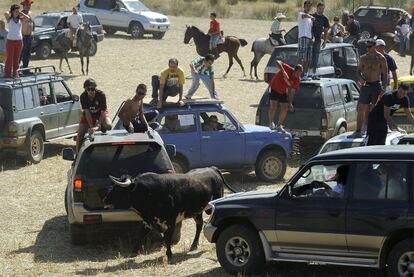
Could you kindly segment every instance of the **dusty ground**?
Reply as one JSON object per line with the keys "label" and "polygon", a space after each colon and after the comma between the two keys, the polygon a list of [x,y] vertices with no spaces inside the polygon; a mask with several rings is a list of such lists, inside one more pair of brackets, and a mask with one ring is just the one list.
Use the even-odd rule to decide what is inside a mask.
{"label": "dusty ground", "polygon": [[[115,238],[99,238],[93,244],[83,247],[72,247],[69,243],[68,225],[66,220],[63,199],[66,182],[66,172],[70,165],[59,157],[60,150],[66,145],[73,145],[72,141],[67,140],[54,144],[47,144],[45,158],[40,164],[27,166],[11,157],[1,156],[0,171],[0,275],[4,276],[57,275],[115,275],[154,276],[226,276],[217,261],[214,247],[202,237],[199,251],[187,253],[195,231],[194,225],[190,220],[184,224],[182,240],[173,250],[175,257],[172,265],[163,265],[162,258],[166,250],[158,248],[147,255],[141,255],[135,258],[129,258],[128,241]],[[206,27],[209,21],[196,18],[172,18],[172,28],[162,41],[156,41],[151,39],[131,40],[129,36],[123,33],[107,38],[100,44],[97,56],[91,59],[90,76],[96,79],[100,88],[106,92],[111,113],[115,113],[118,106],[122,100],[132,95],[137,84],[141,82],[150,84],[151,75],[158,72],[166,66],[168,58],[176,57],[189,76],[188,64],[196,55],[194,45],[183,45],[183,37],[186,23]],[[227,65],[227,58],[223,55],[215,64],[217,75],[216,83],[220,97],[243,123],[253,123],[257,104],[266,86],[262,81],[259,82],[244,78],[238,65],[234,65],[227,79],[219,79]],[[375,271],[338,267],[329,267],[283,264],[271,264],[265,270],[267,276],[375,276]],[[257,37],[266,36],[269,28],[269,22],[245,20],[223,20],[222,24],[226,34],[234,34],[249,41],[249,45],[239,51],[247,72],[252,55],[250,49],[252,41]],[[80,75],[80,62],[74,55],[70,60],[75,75],[64,75],[74,93],[80,94],[85,77]],[[279,184],[269,185],[256,183],[253,177],[242,178],[230,175],[230,181],[241,189],[277,188]],[[408,59],[404,61],[397,57],[401,74],[408,74]],[[48,61],[34,61],[33,64],[58,64],[58,60],[53,58]],[[262,76],[267,57],[259,66],[259,76]],[[285,178],[291,176],[296,169],[289,168]],[[203,87],[198,96],[207,96],[207,91]],[[191,79],[187,81],[185,89],[189,88]]]}

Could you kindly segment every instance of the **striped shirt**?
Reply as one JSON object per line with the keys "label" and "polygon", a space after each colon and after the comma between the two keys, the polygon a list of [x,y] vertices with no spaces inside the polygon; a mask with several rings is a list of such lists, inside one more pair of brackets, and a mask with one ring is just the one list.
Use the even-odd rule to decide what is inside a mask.
{"label": "striped shirt", "polygon": [[212,66],[210,67],[206,67],[204,64],[204,62],[205,58],[200,56],[201,57],[198,57],[192,61],[192,64],[196,72],[201,75],[206,75],[210,77],[210,79],[214,79],[214,70]]}

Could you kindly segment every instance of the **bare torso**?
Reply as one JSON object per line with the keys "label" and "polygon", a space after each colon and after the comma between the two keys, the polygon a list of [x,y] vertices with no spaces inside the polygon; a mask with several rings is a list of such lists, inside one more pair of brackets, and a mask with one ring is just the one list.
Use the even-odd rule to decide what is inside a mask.
{"label": "bare torso", "polygon": [[29,17],[30,15],[30,19],[23,18],[22,21],[22,34],[25,35],[32,35],[33,33],[33,28],[32,13],[29,11],[30,12],[26,13]]}
{"label": "bare torso", "polygon": [[387,66],[385,57],[381,54],[379,52],[376,52],[372,53],[368,53],[362,56],[361,55],[359,70],[365,82],[376,82],[381,80],[381,73],[385,71]]}
{"label": "bare torso", "polygon": [[136,100],[133,98],[126,101],[123,108],[122,109],[121,113],[131,122],[135,120],[143,111],[142,110],[143,104],[142,100]]}

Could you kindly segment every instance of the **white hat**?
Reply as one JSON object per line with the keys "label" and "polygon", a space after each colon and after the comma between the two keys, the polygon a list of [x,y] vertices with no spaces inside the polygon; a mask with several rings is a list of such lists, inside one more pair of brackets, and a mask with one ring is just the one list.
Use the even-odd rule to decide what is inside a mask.
{"label": "white hat", "polygon": [[386,44],[384,40],[382,39],[377,39],[376,42],[376,46],[386,46]]}
{"label": "white hat", "polygon": [[277,13],[274,19],[285,19],[286,17],[287,16],[283,15],[283,13]]}

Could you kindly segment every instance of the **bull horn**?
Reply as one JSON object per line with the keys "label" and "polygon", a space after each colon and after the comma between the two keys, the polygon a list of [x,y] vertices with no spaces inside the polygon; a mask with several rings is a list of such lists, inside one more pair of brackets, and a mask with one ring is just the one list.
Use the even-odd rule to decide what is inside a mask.
{"label": "bull horn", "polygon": [[117,185],[121,187],[125,188],[130,186],[132,182],[130,178],[128,178],[123,182],[122,183],[120,179],[113,176],[109,175],[109,178]]}

